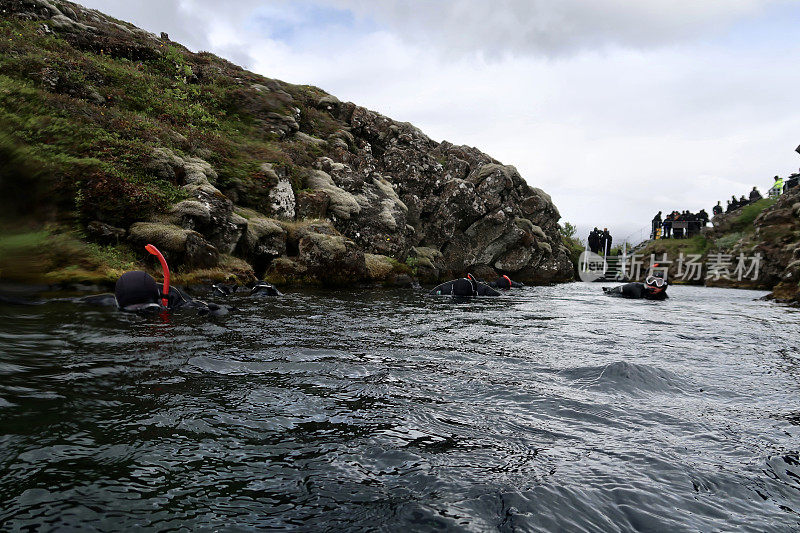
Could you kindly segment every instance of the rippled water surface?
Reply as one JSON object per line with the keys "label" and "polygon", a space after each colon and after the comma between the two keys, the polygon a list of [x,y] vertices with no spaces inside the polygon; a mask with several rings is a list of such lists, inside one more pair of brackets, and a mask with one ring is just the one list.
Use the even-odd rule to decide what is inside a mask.
{"label": "rippled water surface", "polygon": [[30,307],[0,307],[0,529],[164,529],[168,528],[350,530],[648,531],[788,531],[800,528],[800,367],[798,311],[755,300],[762,293],[672,286],[667,302],[625,301],[602,296],[598,285],[573,284],[547,288],[525,288],[499,298],[457,302],[412,291],[299,292],[277,299],[231,299],[240,311],[214,320],[176,314],[167,321],[67,303]]}

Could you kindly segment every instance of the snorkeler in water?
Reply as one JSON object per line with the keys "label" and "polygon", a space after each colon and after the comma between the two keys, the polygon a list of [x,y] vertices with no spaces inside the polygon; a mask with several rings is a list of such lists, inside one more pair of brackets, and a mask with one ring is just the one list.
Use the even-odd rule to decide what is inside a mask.
{"label": "snorkeler in water", "polygon": [[152,312],[173,311],[181,309],[195,310],[198,314],[218,316],[228,314],[231,308],[208,302],[193,299],[175,287],[170,287],[170,274],[168,266],[162,254],[153,245],[146,245],[147,251],[159,259],[164,273],[164,282],[160,288],[155,279],[144,271],[132,271],[126,272],[117,280],[113,294],[109,293],[94,295],[78,298],[71,298],[51,300],[25,300],[20,298],[6,297],[0,297],[0,303],[7,303],[17,305],[41,305],[51,301],[66,301],[97,306],[116,307],[121,310],[129,312]]}
{"label": "snorkeler in water", "polygon": [[668,282],[661,276],[657,276],[651,275],[646,278],[645,283],[637,282],[630,283],[611,288],[607,287],[603,287],[604,294],[609,296],[633,299],[664,300],[668,298],[667,292]]}
{"label": "snorkeler in water", "polygon": [[430,291],[428,295],[476,296],[500,296],[499,292],[488,285],[477,281],[471,274],[467,274],[467,277],[449,281],[439,285]]}

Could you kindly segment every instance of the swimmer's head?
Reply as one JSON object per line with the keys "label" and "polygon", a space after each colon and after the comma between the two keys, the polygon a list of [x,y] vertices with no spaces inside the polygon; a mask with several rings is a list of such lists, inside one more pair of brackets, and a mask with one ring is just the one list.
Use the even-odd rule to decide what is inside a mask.
{"label": "swimmer's head", "polygon": [[136,305],[153,304],[157,304],[161,298],[161,295],[157,284],[153,277],[143,271],[131,271],[123,274],[118,280],[115,287],[115,295],[118,307],[122,309]]}
{"label": "swimmer's head", "polygon": [[496,283],[497,287],[503,290],[510,290],[512,287],[512,283],[510,279],[507,275],[504,275],[499,278],[498,279]]}

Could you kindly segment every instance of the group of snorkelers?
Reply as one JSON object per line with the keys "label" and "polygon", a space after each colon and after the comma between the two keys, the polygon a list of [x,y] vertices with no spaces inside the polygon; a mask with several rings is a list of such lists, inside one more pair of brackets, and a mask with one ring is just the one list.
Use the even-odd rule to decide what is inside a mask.
{"label": "group of snorkelers", "polygon": [[[193,310],[201,315],[218,316],[228,314],[230,307],[195,299],[178,289],[169,285],[169,269],[165,260],[155,247],[148,245],[147,250],[158,258],[161,263],[164,274],[164,280],[161,287],[151,275],[143,271],[130,271],[123,274],[116,283],[114,293],[84,297],[78,300],[82,303],[105,306],[115,306],[121,310],[129,312],[159,312],[181,310]],[[482,296],[500,296],[502,291],[508,291],[514,288],[524,287],[523,283],[513,281],[506,275],[500,276],[496,281],[490,282],[476,279],[472,274],[440,284],[427,294],[438,296],[473,297]],[[652,275],[647,277],[644,283],[634,282],[611,288],[603,287],[604,293],[609,296],[636,299],[663,300],[667,298],[667,280],[661,275]],[[211,287],[216,296],[228,297],[237,292],[247,292],[249,296],[282,296],[279,290],[267,282],[259,281],[244,288],[234,285],[216,284]],[[45,303],[43,302],[25,302],[7,298],[0,298],[8,303]]]}

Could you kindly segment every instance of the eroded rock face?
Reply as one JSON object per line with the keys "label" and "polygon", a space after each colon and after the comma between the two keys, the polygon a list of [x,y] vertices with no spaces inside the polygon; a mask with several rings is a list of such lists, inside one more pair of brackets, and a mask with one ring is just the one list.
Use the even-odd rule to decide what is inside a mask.
{"label": "eroded rock face", "polygon": [[267,218],[251,210],[239,208],[237,213],[247,219],[246,233],[240,244],[240,253],[253,264],[258,273],[263,272],[273,260],[285,254],[286,248],[287,232],[279,225],[278,221]]}
{"label": "eroded rock face", "polygon": [[487,276],[502,273],[529,282],[550,283],[572,279],[573,271],[568,254],[562,246],[558,223],[560,216],[550,197],[540,189],[529,187],[514,167],[503,165],[475,149],[446,143],[437,144],[411,125],[398,123],[366,109],[329,99],[317,104],[348,124],[350,130],[337,132],[329,139],[337,159],[325,157],[318,160],[312,173],[306,178],[306,186],[314,192],[324,193],[331,199],[326,214],[338,230],[368,252],[406,259],[413,248],[432,248],[442,253],[437,265],[426,270],[426,274],[443,276],[460,275],[467,271],[484,272]]}
{"label": "eroded rock face", "polygon": [[800,186],[796,186],[782,195],[774,205],[764,210],[754,221],[756,239],[760,241],[753,251],[761,253],[764,258],[762,269],[762,277],[773,289],[772,295],[777,301],[800,303],[800,231]]}
{"label": "eroded rock face", "polygon": [[364,253],[354,242],[341,235],[330,235],[310,232],[299,241],[299,258],[305,267],[306,274],[319,281],[324,285],[347,285],[364,280],[367,276]]}
{"label": "eroded rock face", "polygon": [[217,179],[217,174],[208,162],[199,158],[182,158],[165,148],[156,148],[147,167],[159,177],[182,185],[189,198],[178,203],[171,208],[164,221],[202,234],[220,253],[227,254],[233,253],[247,228],[247,221],[233,211],[233,202],[216,188],[213,184]]}
{"label": "eroded rock face", "polygon": [[366,280],[368,276],[365,254],[355,243],[342,235],[327,220],[286,226],[287,238],[286,257],[279,258],[272,262],[266,273],[266,279],[278,283],[317,283],[329,286],[348,285]]}

